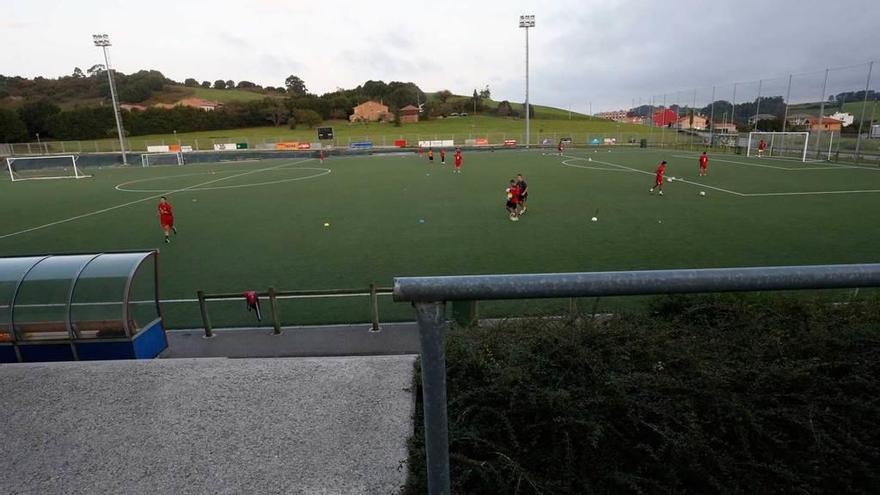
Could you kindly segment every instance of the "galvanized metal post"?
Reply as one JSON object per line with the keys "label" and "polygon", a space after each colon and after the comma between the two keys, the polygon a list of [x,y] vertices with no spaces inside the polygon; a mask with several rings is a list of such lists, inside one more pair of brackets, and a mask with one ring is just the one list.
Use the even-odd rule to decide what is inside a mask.
{"label": "galvanized metal post", "polygon": [[213,337],[213,333],[208,313],[204,291],[198,290],[197,295],[204,327],[205,331],[205,337],[208,338]]}
{"label": "galvanized metal post", "polygon": [[279,311],[277,302],[277,298],[276,291],[274,287],[268,287],[268,294],[273,325],[273,335],[281,335],[281,327]]}
{"label": "galvanized metal post", "polygon": [[857,139],[855,150],[855,158],[857,162],[860,161],[860,145],[862,138],[862,131],[868,99],[868,92],[870,89],[870,85],[873,66],[873,60],[869,64],[867,78],[865,94],[859,123]]}
{"label": "galvanized metal post", "polygon": [[377,288],[375,283],[370,283],[370,298],[371,312],[372,324],[371,331],[376,332],[380,331],[379,321],[378,304],[378,297]]}
{"label": "galvanized metal post", "polygon": [[445,319],[446,302],[416,302],[415,305],[419,330],[422,386],[423,396],[428,493],[432,495],[449,495],[450,487],[446,383],[445,338],[448,325]]}
{"label": "galvanized metal post", "polygon": [[822,126],[825,116],[825,103],[829,71],[826,67],[824,78],[822,90],[822,96],[820,100],[820,105],[819,124],[816,137],[815,150],[816,148],[816,158],[818,158],[820,153],[820,148],[819,144],[821,139],[822,133]]}

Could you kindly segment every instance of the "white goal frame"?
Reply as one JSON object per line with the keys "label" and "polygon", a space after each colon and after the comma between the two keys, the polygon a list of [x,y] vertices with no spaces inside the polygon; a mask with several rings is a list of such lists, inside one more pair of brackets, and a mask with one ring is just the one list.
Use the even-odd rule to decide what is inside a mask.
{"label": "white goal frame", "polygon": [[800,161],[805,162],[807,161],[807,156],[810,134],[809,132],[764,132],[757,131],[753,132],[749,132],[748,138],[747,153],[747,157],[753,157],[752,151],[753,135],[763,136],[769,136],[771,142],[767,143],[769,152],[766,156],[772,159],[772,154],[777,137],[781,141],[786,136],[800,136],[804,138],[803,150],[801,152],[801,157]]}
{"label": "white goal frame", "polygon": [[[34,180],[76,179],[92,177],[90,175],[84,174],[77,165],[78,155],[30,155],[28,156],[12,156],[6,158],[7,169],[12,182]],[[16,173],[13,169],[13,164],[17,161],[35,160],[37,159],[69,159],[71,164],[73,175],[59,175],[39,177],[16,177]]]}
{"label": "white goal frame", "polygon": [[150,157],[171,156],[171,155],[176,156],[177,161],[177,165],[184,165],[184,160],[182,152],[153,152],[151,153],[147,153],[141,154],[141,161],[142,167],[150,167]]}

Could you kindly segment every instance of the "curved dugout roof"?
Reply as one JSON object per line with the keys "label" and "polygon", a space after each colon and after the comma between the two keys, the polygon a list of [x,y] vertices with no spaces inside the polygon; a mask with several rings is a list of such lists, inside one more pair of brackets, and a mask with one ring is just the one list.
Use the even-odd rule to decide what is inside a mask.
{"label": "curved dugout roof", "polygon": [[[137,252],[9,257],[0,259],[0,342],[8,342],[111,338],[132,338],[143,325],[144,320],[159,318],[158,291],[156,276],[156,251]],[[138,300],[132,300],[135,276],[145,280],[139,283]],[[142,269],[150,265],[149,273]]]}

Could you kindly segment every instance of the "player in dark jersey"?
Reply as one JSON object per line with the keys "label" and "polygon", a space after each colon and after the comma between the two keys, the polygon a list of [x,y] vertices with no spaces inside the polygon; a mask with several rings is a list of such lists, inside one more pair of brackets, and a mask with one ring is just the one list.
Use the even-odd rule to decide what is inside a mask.
{"label": "player in dark jersey", "polygon": [[170,243],[169,232],[173,232],[176,236],[177,230],[174,225],[174,219],[173,208],[165,196],[161,196],[157,209],[157,214],[159,217],[161,227],[164,233],[164,243]]}
{"label": "player in dark jersey", "polygon": [[518,189],[519,193],[519,215],[525,214],[526,210],[526,202],[528,198],[528,185],[522,174],[517,174],[517,180],[516,185]]}

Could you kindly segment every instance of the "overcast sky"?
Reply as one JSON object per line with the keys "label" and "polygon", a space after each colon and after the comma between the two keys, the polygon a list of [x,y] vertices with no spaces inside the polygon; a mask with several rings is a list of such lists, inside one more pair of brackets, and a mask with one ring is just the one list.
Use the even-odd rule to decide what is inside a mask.
{"label": "overcast sky", "polygon": [[[667,103],[690,102],[698,86],[698,103],[710,100],[712,84],[718,85],[716,97],[730,99],[734,82],[756,81],[739,85],[739,100],[757,95],[757,79],[769,78],[761,92],[784,94],[788,73],[817,72],[795,78],[795,92],[820,96],[825,66],[848,66],[880,59],[880,0],[739,0],[733,3],[708,0],[626,1],[600,0],[338,1],[248,0],[238,1],[0,0],[0,74],[55,77],[102,62],[100,51],[91,44],[91,33],[108,33],[113,41],[112,62],[118,70],[128,73],[142,68],[155,69],[176,80],[245,80],[278,87],[289,73],[302,77],[310,91],[318,94],[340,87],[351,88],[369,79],[412,81],[428,92],[446,88],[462,95],[488,84],[495,99],[524,100],[524,31],[518,28],[518,14],[533,13],[538,26],[530,31],[531,59],[531,101],[585,112],[590,101],[594,112],[625,107],[667,94]],[[828,90],[865,86],[866,66],[834,72]],[[880,67],[876,67],[873,88],[880,88]]]}

